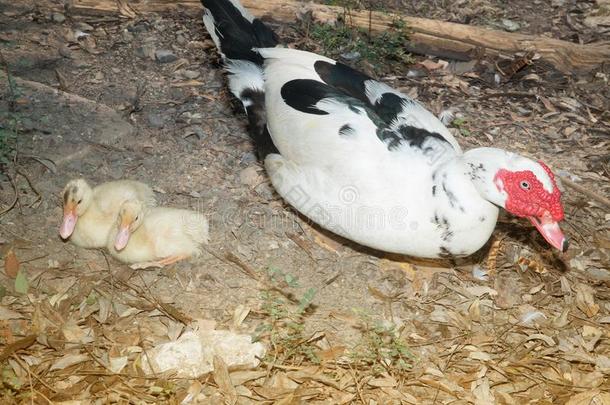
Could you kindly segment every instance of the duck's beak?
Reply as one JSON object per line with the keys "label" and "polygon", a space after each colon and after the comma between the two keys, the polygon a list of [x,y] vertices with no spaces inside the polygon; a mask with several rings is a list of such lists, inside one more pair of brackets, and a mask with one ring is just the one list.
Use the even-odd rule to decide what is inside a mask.
{"label": "duck's beak", "polygon": [[78,218],[76,214],[76,207],[73,205],[64,205],[64,211],[63,220],[60,227],[59,233],[62,238],[65,239],[69,238],[73,232],[75,228]]}
{"label": "duck's beak", "polygon": [[119,231],[116,236],[114,245],[116,250],[119,251],[125,248],[129,241],[130,235],[130,223],[126,222],[121,222],[119,227]]}
{"label": "duck's beak", "polygon": [[566,251],[569,245],[568,240],[564,235],[559,226],[558,222],[554,221],[549,214],[538,217],[527,217],[538,230],[549,244],[562,252]]}

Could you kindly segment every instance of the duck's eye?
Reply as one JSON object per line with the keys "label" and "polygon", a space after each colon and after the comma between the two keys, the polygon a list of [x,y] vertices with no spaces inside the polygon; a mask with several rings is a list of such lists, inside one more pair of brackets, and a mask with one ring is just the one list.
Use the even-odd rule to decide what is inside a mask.
{"label": "duck's eye", "polygon": [[529,182],[525,181],[521,181],[520,186],[523,190],[528,190],[530,189],[530,185]]}
{"label": "duck's eye", "polygon": [[139,217],[140,216],[136,216],[134,221],[138,221]]}
{"label": "duck's eye", "polygon": [[82,202],[82,199],[79,199],[77,203],[79,206]]}

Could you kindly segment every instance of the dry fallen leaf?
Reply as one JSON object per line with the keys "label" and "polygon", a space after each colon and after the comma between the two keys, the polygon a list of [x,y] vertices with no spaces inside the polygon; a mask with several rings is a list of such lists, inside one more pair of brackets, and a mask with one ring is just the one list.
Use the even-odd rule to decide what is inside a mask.
{"label": "dry fallen leaf", "polygon": [[57,370],[61,370],[76,364],[78,364],[89,360],[89,356],[85,354],[68,354],[63,356],[58,360],[51,365],[50,371]]}
{"label": "dry fallen leaf", "polygon": [[19,271],[20,265],[16,255],[13,250],[14,249],[9,249],[7,253],[5,254],[4,258],[4,262],[5,274],[9,277],[15,279]]}
{"label": "dry fallen leaf", "polygon": [[394,387],[399,383],[393,377],[389,376],[385,376],[385,377],[374,378],[368,381],[367,384],[373,387]]}
{"label": "dry fallen leaf", "polygon": [[475,322],[480,322],[480,314],[481,316],[480,309],[480,301],[477,297],[472,303],[469,307],[468,311],[469,313],[470,319]]}
{"label": "dry fallen leaf", "polygon": [[490,388],[489,380],[485,377],[472,384],[477,384],[472,388],[472,392],[475,398],[474,405],[486,405],[495,403],[495,398]]}
{"label": "dry fallen leaf", "polygon": [[427,70],[431,71],[439,69],[443,69],[447,68],[448,64],[448,62],[443,60],[438,60],[440,61],[436,62],[430,59],[427,59],[419,63],[420,65],[424,66]]}
{"label": "dry fallen leaf", "polygon": [[109,358],[109,363],[110,363],[109,367],[112,372],[115,373],[120,373],[127,364],[128,360],[128,356],[124,356],[120,357],[113,357]]}
{"label": "dry fallen leaf", "polygon": [[193,381],[189,387],[187,392],[187,396],[181,401],[181,405],[187,404],[195,401],[201,392],[203,388],[202,384],[198,381]]}
{"label": "dry fallen leaf", "polygon": [[233,316],[233,325],[234,327],[238,327],[242,324],[249,314],[252,308],[239,304],[234,311]]}
{"label": "dry fallen leaf", "polygon": [[470,353],[469,352],[468,358],[475,360],[486,361],[490,361],[492,356],[488,353],[480,351],[474,351]]}
{"label": "dry fallen leaf", "polygon": [[598,304],[595,303],[594,296],[594,290],[590,286],[580,283],[576,288],[576,305],[586,316],[590,318],[594,316],[598,313],[600,308]]}
{"label": "dry fallen leaf", "polygon": [[61,330],[65,340],[70,343],[92,343],[95,339],[94,334],[92,329],[88,327],[82,327],[78,325],[75,319],[71,318],[66,321],[62,327]]}
{"label": "dry fallen leaf", "polygon": [[556,328],[560,329],[564,327],[570,322],[569,320],[570,308],[566,306],[562,311],[562,313],[558,316],[554,318],[553,317],[552,325]]}
{"label": "dry fallen leaf", "polygon": [[550,100],[546,97],[542,96],[539,96],[539,98],[542,102],[545,107],[548,111],[553,112],[557,111],[557,110]]}
{"label": "dry fallen leaf", "polygon": [[498,295],[498,294],[497,290],[491,288],[486,286],[468,286],[470,287],[465,287],[466,290],[473,295],[477,297],[480,297],[486,294],[487,294],[492,297]]}
{"label": "dry fallen leaf", "polygon": [[214,356],[213,360],[213,364],[214,368],[213,375],[214,380],[220,389],[224,394],[226,403],[235,404],[237,400],[237,394],[230,378],[227,366],[220,356]]}
{"label": "dry fallen leaf", "polygon": [[267,387],[252,387],[253,391],[257,393],[260,396],[264,397],[265,399],[277,401],[273,404],[291,404],[293,399],[294,399],[292,394],[296,391],[293,389],[269,388]]}
{"label": "dry fallen leaf", "polygon": [[0,321],[12,320],[17,319],[24,319],[25,317],[19,313],[7,307],[0,305]]}
{"label": "dry fallen leaf", "polygon": [[543,341],[550,347],[555,346],[555,342],[551,337],[541,333],[536,333],[538,334],[532,334],[528,336],[527,341],[534,340],[539,340]]}
{"label": "dry fallen leaf", "polygon": [[588,351],[593,352],[597,344],[602,337],[603,333],[601,329],[588,325],[583,326],[582,334],[583,340],[582,347]]}
{"label": "dry fallen leaf", "polygon": [[267,375],[267,371],[255,370],[238,370],[230,373],[231,382],[234,386],[238,386],[243,384],[249,381],[255,380],[263,377]]}
{"label": "dry fallen leaf", "polygon": [[341,356],[345,352],[346,348],[345,346],[336,346],[329,349],[322,351],[316,353],[317,357],[322,361],[332,361],[336,359]]}

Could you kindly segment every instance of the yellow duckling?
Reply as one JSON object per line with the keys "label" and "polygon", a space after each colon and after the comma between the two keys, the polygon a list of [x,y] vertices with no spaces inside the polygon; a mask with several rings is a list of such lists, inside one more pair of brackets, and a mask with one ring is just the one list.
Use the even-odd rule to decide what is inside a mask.
{"label": "yellow duckling", "polygon": [[147,185],[138,181],[124,180],[114,181],[101,184],[93,188],[83,179],[74,179],[67,183],[62,193],[63,197],[63,220],[60,227],[59,234],[64,239],[68,239],[76,245],[86,248],[96,248],[105,247],[110,232],[114,224],[122,203],[129,199],[137,198],[150,207],[156,204],[153,190]]}
{"label": "yellow duckling", "polygon": [[190,210],[162,207],[147,208],[141,201],[133,199],[123,203],[114,226],[108,238],[107,247],[111,255],[120,261],[131,264],[134,269],[150,267],[162,267],[186,258],[197,256],[201,253],[201,244],[208,243],[209,235],[209,227],[208,222],[204,215]]}

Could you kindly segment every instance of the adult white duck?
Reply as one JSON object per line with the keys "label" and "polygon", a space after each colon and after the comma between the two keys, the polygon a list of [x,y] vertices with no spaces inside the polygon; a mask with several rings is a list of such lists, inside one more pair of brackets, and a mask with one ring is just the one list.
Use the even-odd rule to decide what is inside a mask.
{"label": "adult white duck", "polygon": [[444,125],[418,102],[384,84],[332,59],[312,53],[279,47],[277,38],[273,31],[251,15],[237,0],[201,0],[205,8],[204,23],[224,60],[232,93],[241,100],[248,115],[250,131],[273,184],[280,195],[297,210],[321,226],[348,239],[379,250],[427,258],[469,255],[481,248],[490,237],[495,227],[500,206],[518,217],[527,217],[551,245],[563,251],[567,248],[567,241],[558,224],[564,216],[560,193],[550,169],[544,164],[504,150],[493,148],[478,148],[463,152],[455,139]]}

